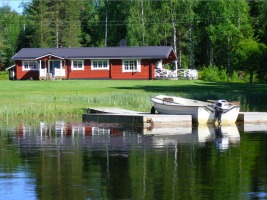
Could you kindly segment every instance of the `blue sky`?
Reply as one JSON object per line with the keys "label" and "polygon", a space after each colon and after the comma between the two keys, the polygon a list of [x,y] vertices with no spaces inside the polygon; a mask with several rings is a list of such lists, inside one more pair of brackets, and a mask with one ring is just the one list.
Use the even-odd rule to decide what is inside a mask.
{"label": "blue sky", "polygon": [[31,0],[0,0],[0,7],[4,6],[5,5],[9,5],[12,9],[13,10],[17,11],[18,13],[22,13],[22,8],[19,8],[20,4],[23,2],[28,2]]}

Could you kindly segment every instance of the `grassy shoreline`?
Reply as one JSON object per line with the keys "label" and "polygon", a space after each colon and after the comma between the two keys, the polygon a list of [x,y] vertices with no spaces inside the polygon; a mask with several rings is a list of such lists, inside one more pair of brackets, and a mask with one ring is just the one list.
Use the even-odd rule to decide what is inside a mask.
{"label": "grassy shoreline", "polygon": [[149,112],[152,105],[150,101],[150,97],[158,94],[179,95],[185,97],[203,100],[210,99],[227,98],[227,100],[239,100],[239,95],[267,93],[267,84],[257,84],[253,85],[244,83],[224,83],[208,82],[197,80],[181,80],[177,81],[161,80],[148,81],[144,80],[67,80],[63,81],[0,81],[0,120],[21,120],[71,118],[81,119],[84,108],[93,107],[118,107],[122,108]]}

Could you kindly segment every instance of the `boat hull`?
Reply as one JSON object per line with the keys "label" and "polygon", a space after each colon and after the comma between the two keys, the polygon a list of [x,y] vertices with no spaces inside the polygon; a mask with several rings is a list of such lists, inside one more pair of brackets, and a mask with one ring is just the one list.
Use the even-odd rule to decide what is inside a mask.
{"label": "boat hull", "polygon": [[[156,109],[159,114],[176,115],[191,115],[193,124],[212,124],[216,123],[217,119],[215,115],[215,111],[213,106],[208,103],[204,102],[200,102],[196,101],[196,105],[186,105],[180,104],[176,102],[167,102],[158,98],[152,98],[151,100],[154,104],[154,108]],[[222,112],[221,120],[221,124],[229,124],[227,125],[235,124],[240,108],[240,106],[231,106],[228,110],[223,113]]]}

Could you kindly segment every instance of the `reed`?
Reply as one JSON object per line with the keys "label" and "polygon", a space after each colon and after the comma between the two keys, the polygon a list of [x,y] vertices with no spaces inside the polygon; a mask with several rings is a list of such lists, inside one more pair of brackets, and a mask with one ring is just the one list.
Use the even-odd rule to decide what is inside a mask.
{"label": "reed", "polygon": [[49,119],[58,119],[75,118],[80,119],[85,108],[96,107],[116,107],[145,112],[149,112],[152,105],[150,101],[150,97],[159,94],[173,95],[202,100],[211,99],[227,98],[229,100],[242,100],[243,97],[248,94],[254,95],[267,94],[267,85],[261,84],[255,85],[235,83],[222,83],[186,80],[172,81],[165,80],[157,81],[134,81],[128,80],[122,81],[100,80],[69,80],[67,81],[0,81],[0,119],[5,122],[22,120]]}
{"label": "reed", "polygon": [[[82,113],[84,113],[84,108],[95,107],[116,107],[135,110],[140,111],[145,111],[149,112],[152,105],[150,101],[151,93],[125,92],[120,93],[118,92],[111,92],[113,93],[93,94],[88,95],[82,94],[77,94],[73,95],[67,94],[63,95],[41,96],[40,95],[34,96],[28,96],[20,99],[19,101],[11,103],[12,99],[10,99],[8,104],[6,98],[6,103],[2,104],[0,111],[0,115],[2,119],[13,120],[22,120],[47,119],[70,118],[81,117]],[[19,99],[17,96],[15,99]]]}

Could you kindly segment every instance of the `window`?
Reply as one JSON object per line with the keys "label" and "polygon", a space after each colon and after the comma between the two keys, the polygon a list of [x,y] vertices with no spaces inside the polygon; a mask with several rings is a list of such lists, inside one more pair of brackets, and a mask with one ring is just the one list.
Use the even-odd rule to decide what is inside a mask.
{"label": "window", "polygon": [[22,65],[23,69],[23,71],[26,70],[38,70],[38,63],[34,61],[23,61]]}
{"label": "window", "polygon": [[140,60],[123,60],[123,72],[141,72],[141,69]]}
{"label": "window", "polygon": [[71,66],[72,70],[84,70],[84,61],[82,60],[72,60],[71,62]]}
{"label": "window", "polygon": [[92,60],[92,70],[109,70],[109,61],[107,60]]}

